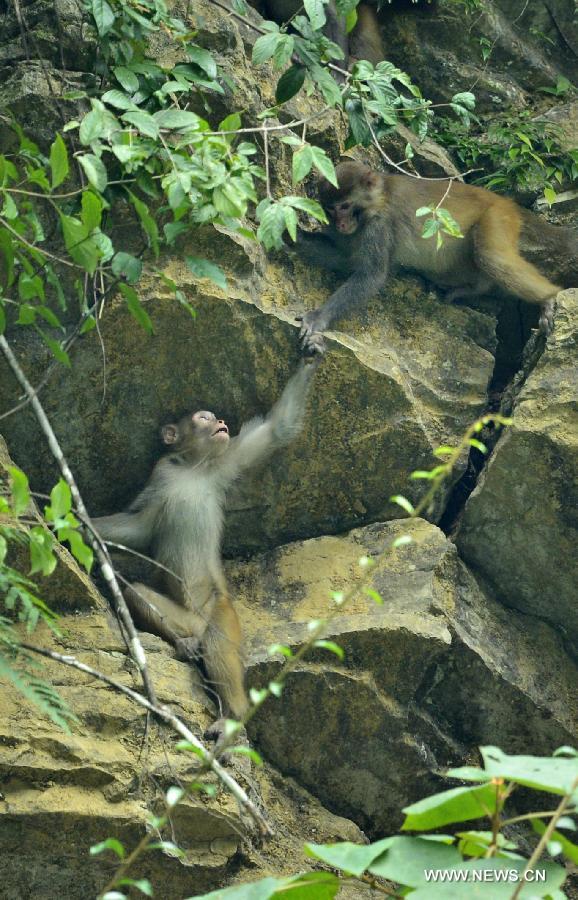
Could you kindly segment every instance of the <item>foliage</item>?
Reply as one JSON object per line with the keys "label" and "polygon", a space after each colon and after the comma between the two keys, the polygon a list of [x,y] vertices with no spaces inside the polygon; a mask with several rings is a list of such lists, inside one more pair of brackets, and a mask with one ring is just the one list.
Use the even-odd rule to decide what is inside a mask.
{"label": "foliage", "polygon": [[[341,885],[356,879],[380,889],[382,879],[397,886],[383,891],[393,897],[414,896],[418,900],[440,897],[449,900],[469,900],[473,896],[495,900],[513,900],[519,896],[563,900],[562,886],[568,876],[565,867],[551,858],[562,857],[575,864],[578,860],[578,843],[566,835],[577,831],[574,815],[578,814],[578,752],[568,747],[560,748],[552,757],[510,756],[495,747],[482,747],[483,767],[470,766],[447,771],[446,776],[467,783],[435,794],[406,807],[402,832],[420,832],[394,835],[364,846],[346,842],[326,845],[306,844],[304,854],[337,871],[307,872],[286,878],[269,878],[196,896],[189,900],[269,900],[273,898],[302,898],[306,900],[330,900],[338,894]],[[563,798],[554,810],[507,815],[505,810],[518,786]],[[131,885],[150,897],[154,893],[148,880],[126,878],[123,865],[101,896],[101,900],[121,900],[124,896],[117,888]],[[540,839],[529,861],[521,854],[508,825],[530,824]],[[125,848],[117,839],[110,838],[90,850],[93,855],[110,850],[122,861],[127,859]],[[166,796],[167,809],[179,802],[185,793],[174,787]],[[149,842],[147,849],[157,848],[174,855],[176,848],[171,842]],[[166,818],[154,820],[154,828],[165,824]]]}
{"label": "foliage", "polygon": [[440,119],[437,138],[456,155],[466,169],[487,170],[492,174],[477,175],[476,182],[488,188],[495,188],[501,191],[515,190],[536,193],[542,192],[550,204],[555,198],[557,188],[566,180],[575,182],[578,177],[578,150],[565,150],[561,144],[561,130],[556,124],[540,118],[533,118],[529,110],[495,116],[487,129],[478,119],[470,132],[461,122]]}
{"label": "foliage", "polygon": [[92,551],[86,546],[78,529],[79,523],[71,511],[71,500],[69,486],[62,480],[52,489],[49,505],[45,507],[44,518],[33,516],[28,481],[24,473],[16,467],[11,466],[0,496],[0,606],[7,615],[0,614],[0,676],[9,681],[58,725],[68,731],[68,723],[77,719],[56,692],[43,678],[40,666],[21,646],[20,632],[16,630],[15,623],[24,626],[27,634],[32,633],[39,622],[43,622],[57,634],[56,616],[37,594],[35,583],[8,563],[9,555],[20,557],[27,551],[29,562],[29,574],[51,575],[58,561],[55,551],[56,540],[67,541],[74,556],[89,571],[92,564]]}

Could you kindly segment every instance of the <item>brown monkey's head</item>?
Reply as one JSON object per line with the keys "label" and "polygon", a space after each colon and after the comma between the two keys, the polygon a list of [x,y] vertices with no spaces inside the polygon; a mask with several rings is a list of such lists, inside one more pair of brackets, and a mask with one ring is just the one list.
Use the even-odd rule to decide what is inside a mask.
{"label": "brown monkey's head", "polygon": [[337,188],[325,179],[320,181],[319,190],[320,201],[334,227],[342,235],[352,235],[371,213],[378,212],[382,195],[381,176],[362,163],[351,160],[338,163],[335,170],[339,187]]}
{"label": "brown monkey's head", "polygon": [[201,410],[191,414],[186,415],[176,424],[168,424],[163,427],[161,432],[163,443],[170,448],[171,452],[182,453],[195,457],[202,458],[211,457],[219,455],[227,448],[229,441],[229,431],[225,422],[221,419],[217,419],[211,411]]}

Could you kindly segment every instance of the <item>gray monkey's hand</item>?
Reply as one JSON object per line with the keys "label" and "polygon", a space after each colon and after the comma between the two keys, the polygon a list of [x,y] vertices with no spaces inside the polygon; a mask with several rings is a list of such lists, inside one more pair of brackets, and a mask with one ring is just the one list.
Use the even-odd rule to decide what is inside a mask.
{"label": "gray monkey's hand", "polygon": [[200,639],[193,637],[185,637],[183,638],[177,638],[174,644],[178,659],[188,662],[197,662],[200,657]]}

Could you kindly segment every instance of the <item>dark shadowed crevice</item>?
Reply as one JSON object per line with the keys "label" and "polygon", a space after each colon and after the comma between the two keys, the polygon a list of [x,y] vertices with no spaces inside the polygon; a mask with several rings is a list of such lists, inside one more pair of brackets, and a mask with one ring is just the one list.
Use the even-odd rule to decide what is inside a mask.
{"label": "dark shadowed crevice", "polygon": [[[545,338],[537,330],[539,309],[519,301],[507,299],[503,303],[498,315],[496,332],[497,342],[494,370],[488,389],[488,412],[500,412],[504,415],[510,415],[515,399],[530,373],[534,368],[545,347]],[[487,456],[472,447],[466,469],[451,491],[445,510],[438,523],[441,530],[451,539],[458,526],[467,500],[477,484],[481,472],[490,457],[501,431],[490,426],[481,433],[480,439],[488,448]]]}

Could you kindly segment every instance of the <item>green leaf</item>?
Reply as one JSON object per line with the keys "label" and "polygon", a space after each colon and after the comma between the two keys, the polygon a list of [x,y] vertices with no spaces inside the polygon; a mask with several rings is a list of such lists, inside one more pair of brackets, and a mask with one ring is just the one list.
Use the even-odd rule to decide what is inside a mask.
{"label": "green leaf", "polygon": [[245,745],[239,745],[227,748],[227,752],[235,754],[248,756],[256,766],[263,766],[263,760],[257,751]]}
{"label": "green leaf", "polygon": [[84,541],[80,532],[71,528],[65,530],[59,531],[59,539],[68,541],[72,553],[76,560],[85,568],[87,572],[90,572],[94,561],[94,554],[92,550]]}
{"label": "green leaf", "polygon": [[225,274],[219,266],[203,258],[190,256],[186,256],[185,260],[188,267],[197,278],[202,278],[210,280],[223,290],[227,290],[227,282]]}
{"label": "green leaf", "polygon": [[128,68],[123,66],[117,66],[112,69],[117,80],[126,91],[131,94],[135,93],[139,88],[139,80],[136,74]]}
{"label": "green leaf", "polygon": [[69,170],[69,165],[67,151],[65,143],[60,134],[57,133],[56,137],[50,148],[50,157],[49,159],[51,171],[51,185],[53,189],[59,186],[67,177]]}
{"label": "green leaf", "polygon": [[106,0],[92,0],[91,5],[92,14],[99,34],[101,37],[109,32],[115,21],[115,15]]}
{"label": "green leaf", "polygon": [[441,226],[441,223],[435,218],[428,218],[425,222],[423,227],[421,236],[423,239],[427,239],[433,236],[438,233]]}
{"label": "green leaf", "polygon": [[323,223],[327,223],[327,218],[325,212],[322,207],[317,201],[304,197],[294,197],[291,196],[283,198],[283,202],[292,207],[303,211],[314,217],[314,218]]}
{"label": "green leaf", "polygon": [[278,70],[283,69],[290,62],[294,49],[295,40],[293,36],[294,35],[282,34],[277,44],[273,58],[274,69]]}
{"label": "green leaf", "polygon": [[365,588],[363,592],[378,605],[383,605],[383,599],[378,592],[371,588]]}
{"label": "green leaf", "polygon": [[406,511],[409,515],[413,515],[415,513],[415,509],[408,499],[401,495],[394,495],[389,498],[390,502],[394,503],[398,505]]}
{"label": "green leaf", "polygon": [[324,640],[318,640],[313,643],[314,647],[318,648],[325,649],[335,654],[341,660],[345,659],[345,654],[343,649],[338,645],[332,641]]}
{"label": "green leaf", "polygon": [[43,330],[38,329],[41,336],[44,341],[50,349],[57,361],[69,368],[71,367],[71,362],[68,353],[63,348],[60,343],[49,336]]}
{"label": "green leaf", "polygon": [[315,65],[310,69],[310,75],[320,89],[324,99],[327,104],[332,107],[341,105],[342,101],[341,93],[338,86],[327,70],[321,66]]}
{"label": "green leaf", "polygon": [[437,217],[442,223],[445,232],[450,235],[457,238],[463,238],[464,236],[458,223],[447,209],[443,208],[439,208],[436,213]]}
{"label": "green leaf", "polygon": [[219,123],[218,130],[221,131],[236,131],[242,126],[241,117],[239,113],[234,113],[229,115]]}
{"label": "green leaf", "polygon": [[123,251],[118,251],[114,257],[111,264],[112,271],[118,277],[124,277],[131,284],[138,281],[142,273],[142,263],[140,259],[130,254]]}
{"label": "green leaf", "polygon": [[154,114],[154,119],[160,128],[172,130],[181,130],[185,129],[190,130],[200,130],[200,125],[202,121],[196,113],[184,110],[169,108],[171,109],[162,110]]}
{"label": "green leaf", "polygon": [[142,110],[136,110],[122,114],[121,119],[135,126],[139,131],[142,134],[153,139],[157,139],[160,131],[159,124],[152,115]]}
{"label": "green leaf", "polygon": [[12,196],[8,193],[3,193],[3,205],[1,213],[4,218],[9,220],[13,220],[17,218],[19,214],[18,208]]}
{"label": "green leaf", "polygon": [[165,798],[166,805],[170,808],[175,806],[185,797],[186,793],[182,788],[173,786],[168,789]]}
{"label": "green leaf", "polygon": [[557,195],[554,189],[550,186],[546,186],[544,189],[544,197],[550,207],[555,201],[557,196]]}
{"label": "green leaf", "polygon": [[490,783],[474,787],[458,787],[426,798],[403,809],[406,817],[402,827],[402,831],[429,830],[441,827],[449,823],[455,823],[484,817],[492,814],[496,807],[496,787]]}
{"label": "green leaf", "polygon": [[139,217],[142,227],[149,239],[151,247],[156,258],[158,258],[159,252],[158,229],[156,222],[151,216],[147,205],[135,195],[132,192],[128,191],[129,196]]}
{"label": "green leaf", "polygon": [[288,646],[281,644],[274,644],[269,646],[267,651],[269,655],[281,654],[287,658],[291,658],[293,656],[293,652]]}
{"label": "green leaf", "polygon": [[152,322],[148,314],[142,305],[136,291],[128,284],[121,282],[119,285],[119,289],[126,301],[129,310],[131,314],[136,320],[149,334],[153,334],[153,329]]}
{"label": "green leaf", "polygon": [[487,446],[483,443],[476,439],[472,438],[468,441],[470,445],[484,454],[487,454],[488,450]]}
{"label": "green leaf", "polygon": [[252,62],[256,65],[260,65],[269,59],[273,56],[279,42],[283,36],[277,31],[273,31],[258,38],[253,47],[252,56]]}
{"label": "green leaf", "polygon": [[286,900],[333,900],[337,895],[340,889],[340,879],[335,875],[328,872],[307,872],[282,880],[274,894],[275,900],[282,898]]}
{"label": "green leaf", "polygon": [[102,101],[118,109],[127,110],[135,110],[137,107],[133,100],[127,96],[127,94],[116,89],[113,89],[105,92],[101,97]]}
{"label": "green leaf", "polygon": [[[572,842],[563,834],[555,829],[551,836],[560,846],[560,851],[569,859],[574,863],[578,865],[578,845]],[[546,824],[539,819],[532,819],[531,822],[533,828],[538,834],[543,835],[546,829]],[[558,855],[552,853],[550,855]]]}
{"label": "green leaf", "polygon": [[283,689],[283,684],[280,682],[271,681],[268,686],[269,692],[274,696],[278,698],[281,696]]}
{"label": "green leaf", "polygon": [[30,495],[28,479],[24,472],[15,466],[9,466],[8,471],[10,475],[11,502],[12,510],[15,516],[21,516],[26,510],[30,501]]}
{"label": "green leaf", "polygon": [[103,201],[98,195],[91,190],[83,190],[81,201],[81,220],[86,229],[87,233],[91,233],[95,229],[100,227],[103,207]]}
{"label": "green leaf", "polygon": [[338,184],[333,163],[327,156],[325,152],[322,148],[313,146],[311,148],[313,159],[313,164],[317,171],[333,185],[338,188]]}
{"label": "green leaf", "polygon": [[570,791],[575,780],[578,776],[578,758],[557,757],[509,756],[498,748],[490,746],[480,748],[488,778],[501,778],[521,784],[535,789],[557,794],[564,794]]}
{"label": "green leaf", "polygon": [[29,531],[30,575],[40,571],[44,576],[49,576],[54,570],[57,564],[57,560],[53,552],[54,542],[54,537],[50,532],[39,526],[35,526]]}
{"label": "green leaf", "polygon": [[344,842],[326,845],[306,844],[304,849],[307,856],[319,859],[331,866],[342,870],[354,876],[359,877],[368,869],[375,859],[381,855],[389,846],[394,839],[390,837],[369,845],[359,845],[348,842]]}
{"label": "green leaf", "polygon": [[304,6],[312,28],[315,30],[321,30],[325,24],[326,20],[325,10],[323,0],[304,0]]}
{"label": "green leaf", "polygon": [[413,543],[413,538],[409,535],[402,535],[397,538],[392,542],[391,547],[393,548],[397,548],[408,545]]}
{"label": "green leaf", "polygon": [[[54,521],[59,518],[62,518],[71,510],[72,500],[70,488],[66,481],[61,477],[58,482],[53,488],[50,495],[50,505],[47,509],[47,517],[50,521]],[[48,510],[51,510],[49,515]]]}
{"label": "green leaf", "polygon": [[313,155],[311,145],[305,144],[293,154],[292,167],[292,176],[293,184],[296,184],[308,175],[313,165]]}
{"label": "green leaf", "polygon": [[371,863],[368,870],[375,875],[408,886],[416,886],[428,883],[425,873],[426,869],[435,869],[446,870],[455,868],[461,864],[462,858],[456,847],[437,841],[432,841],[418,837],[396,836],[391,839],[388,847],[385,852]]}
{"label": "green leaf", "polygon": [[278,104],[282,104],[288,101],[300,91],[304,83],[307,69],[303,66],[298,64],[292,64],[283,74],[280,78],[276,86],[275,99]]}
{"label": "green leaf", "polygon": [[65,215],[59,210],[60,219],[65,245],[73,260],[91,275],[94,273],[101,257],[101,253],[96,243],[89,236],[89,232],[85,224],[74,217]]}
{"label": "green leaf", "polygon": [[97,190],[102,193],[106,188],[108,181],[107,171],[105,166],[100,158],[92,154],[86,154],[81,156],[77,157],[78,161],[82,166],[89,182]]}
{"label": "green leaf", "polygon": [[236,885],[232,887],[223,889],[218,889],[207,894],[198,895],[188,898],[188,900],[269,900],[275,894],[280,884],[279,880],[274,878],[269,877],[256,882],[246,884]]}
{"label": "green leaf", "polygon": [[451,99],[451,102],[464,106],[467,109],[471,111],[475,109],[476,98],[474,94],[470,92],[463,92],[455,94]]}
{"label": "green leaf", "polygon": [[95,856],[107,850],[111,850],[121,859],[125,859],[125,849],[121,842],[114,838],[109,838],[98,844],[91,846],[89,852],[91,856]]}
{"label": "green leaf", "polygon": [[215,61],[211,54],[206,49],[193,45],[189,45],[187,48],[187,55],[191,61],[205,72],[210,79],[215,79],[217,76],[217,66]]}

